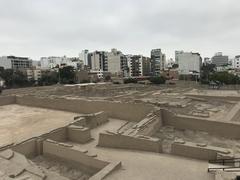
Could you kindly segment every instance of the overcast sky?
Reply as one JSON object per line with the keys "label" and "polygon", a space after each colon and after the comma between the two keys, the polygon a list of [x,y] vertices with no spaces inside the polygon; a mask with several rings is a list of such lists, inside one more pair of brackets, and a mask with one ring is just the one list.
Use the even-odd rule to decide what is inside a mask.
{"label": "overcast sky", "polygon": [[27,56],[37,60],[43,56],[77,56],[82,49],[97,50],[109,50],[112,48],[116,48],[127,54],[142,54],[150,57],[150,50],[154,48],[161,48],[163,52],[167,54],[167,59],[174,56],[174,51],[177,50],[200,52],[203,57],[210,57],[216,52],[220,51],[232,57],[236,55],[240,54],[240,0],[0,0],[0,55],[6,55]]}

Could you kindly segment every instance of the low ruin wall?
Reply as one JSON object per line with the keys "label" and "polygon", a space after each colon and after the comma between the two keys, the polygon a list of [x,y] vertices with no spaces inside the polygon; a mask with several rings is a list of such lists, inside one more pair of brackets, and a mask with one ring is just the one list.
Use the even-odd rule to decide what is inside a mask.
{"label": "low ruin wall", "polygon": [[[103,111],[99,112],[96,112],[96,113],[80,115],[79,117],[74,117],[77,119],[79,119],[78,122],[74,123],[74,124],[90,128],[91,129],[93,129],[103,124],[108,122],[109,121],[108,117],[108,113],[107,113]],[[83,119],[81,120],[80,118],[84,118],[84,121]]]}
{"label": "low ruin wall", "polygon": [[114,148],[120,148],[127,149],[138,150],[154,152],[162,152],[162,145],[159,139],[158,138],[146,137],[145,138],[140,136],[136,137],[137,136],[130,136],[118,134],[110,133],[100,133],[99,136],[98,146]]}
{"label": "low ruin wall", "polygon": [[16,97],[14,96],[0,96],[0,106],[5,105],[13,104],[16,103]]}
{"label": "low ruin wall", "polygon": [[30,158],[34,157],[38,155],[37,152],[38,152],[37,147],[38,147],[37,144],[36,138],[31,138],[33,139],[30,139],[24,142],[17,144],[12,147],[12,151],[13,150],[24,155],[29,158]]}
{"label": "low ruin wall", "polygon": [[93,113],[101,111],[107,112],[111,118],[114,118],[137,122],[144,118],[145,116],[153,110],[153,106],[144,104],[124,103],[120,102],[100,101],[81,100],[79,99],[49,98],[43,98],[31,96],[17,96],[16,101],[17,104],[36,107],[46,108],[58,110],[68,111],[78,113],[82,113],[86,114]]}
{"label": "low ruin wall", "polygon": [[186,93],[185,95],[189,96],[190,97],[204,98],[207,99],[219,99],[219,98],[223,100],[235,101],[239,101],[240,100],[240,96],[235,96],[219,95],[208,95],[198,94],[194,94]]}
{"label": "low ruin wall", "polygon": [[162,114],[163,124],[165,125],[172,126],[178,129],[186,129],[202,131],[208,132],[208,133],[225,137],[237,139],[240,139],[240,123],[232,122],[225,122],[213,120],[209,120],[202,118],[198,118],[181,115],[177,115],[167,110],[163,109],[162,110]]}
{"label": "low ruin wall", "polygon": [[85,143],[91,140],[92,138],[91,139],[90,129],[85,127],[76,126],[74,125],[70,125],[67,129],[67,137],[69,141],[80,143]]}
{"label": "low ruin wall", "polygon": [[105,167],[100,171],[93,176],[89,178],[91,179],[88,180],[102,180],[111,173],[115,170],[119,169],[121,166],[121,162],[113,162],[115,163],[111,163]]}
{"label": "low ruin wall", "polygon": [[55,141],[64,142],[68,139],[67,128],[68,126],[64,127],[62,127],[54,130],[48,133],[42,135],[41,138],[54,140]]}
{"label": "low ruin wall", "polygon": [[100,160],[96,159],[90,156],[85,153],[78,150],[73,147],[69,147],[59,143],[47,140],[43,142],[43,155],[46,156],[55,157],[60,158],[68,162],[72,162],[73,164],[77,164],[82,167],[88,171],[92,171],[88,173],[94,174],[102,169],[110,163]]}
{"label": "low ruin wall", "polygon": [[216,160],[218,156],[219,153],[224,154],[230,154],[231,152],[230,150],[223,148],[217,147],[198,144],[193,143],[189,142],[179,143],[175,142],[172,144],[171,153],[173,154],[186,157],[198,159],[203,160]]}

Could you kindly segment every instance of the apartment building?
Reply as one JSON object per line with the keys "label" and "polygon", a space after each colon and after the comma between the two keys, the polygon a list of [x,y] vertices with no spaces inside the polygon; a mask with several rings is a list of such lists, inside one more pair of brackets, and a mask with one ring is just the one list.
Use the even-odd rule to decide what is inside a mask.
{"label": "apartment building", "polygon": [[161,49],[154,49],[152,50],[151,51],[151,71],[152,75],[157,76],[159,76],[161,72],[162,71],[164,70],[166,62],[166,55],[162,53]]}
{"label": "apartment building", "polygon": [[200,73],[200,69],[202,64],[202,59],[199,53],[187,52],[180,51],[182,52],[177,54],[178,64],[179,65],[178,70],[179,74],[187,75],[195,73]]}
{"label": "apartment building", "polygon": [[129,76],[132,77],[149,76],[150,74],[150,58],[142,56],[143,55],[129,55],[127,56],[128,62],[129,72]]}
{"label": "apartment building", "polygon": [[5,69],[9,69],[22,70],[32,68],[32,60],[27,57],[8,56],[3,56],[1,57],[0,58],[0,67],[3,67]]}

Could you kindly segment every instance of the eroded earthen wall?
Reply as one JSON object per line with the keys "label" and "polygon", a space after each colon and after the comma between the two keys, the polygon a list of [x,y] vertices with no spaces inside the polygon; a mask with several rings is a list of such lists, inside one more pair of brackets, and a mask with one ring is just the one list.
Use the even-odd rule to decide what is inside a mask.
{"label": "eroded earthen wall", "polygon": [[131,121],[139,121],[142,119],[149,113],[153,110],[153,106],[144,104],[124,103],[119,102],[101,101],[96,101],[84,100],[74,99],[54,98],[56,99],[50,98],[42,98],[30,96],[24,96],[20,97],[19,95],[16,100],[17,104],[36,107],[48,108],[58,110],[68,111],[72,112],[88,114],[91,113],[95,113],[101,111],[108,113],[111,118],[115,118],[120,119]]}

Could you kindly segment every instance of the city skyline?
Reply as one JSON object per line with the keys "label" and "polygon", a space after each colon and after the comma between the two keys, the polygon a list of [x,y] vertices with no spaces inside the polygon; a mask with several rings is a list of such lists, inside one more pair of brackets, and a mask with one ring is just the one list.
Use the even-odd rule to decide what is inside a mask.
{"label": "city skyline", "polygon": [[204,1],[196,0],[192,1],[188,0],[176,1],[178,0],[164,1],[133,1],[111,1],[107,0],[99,1],[77,1],[73,0],[69,1],[38,1],[24,0],[20,2],[16,0],[6,1],[0,0],[0,17],[1,21],[0,36],[0,55],[5,55],[28,56],[35,60],[39,60],[42,56],[76,56],[84,49],[89,49],[89,51],[100,50],[105,50],[109,51],[112,47],[120,50],[125,54],[141,54],[149,57],[151,49],[157,48],[161,48],[168,58],[174,58],[174,54],[175,50],[191,51],[200,53],[202,57],[212,57],[214,53],[220,51],[231,57],[239,54],[238,50],[238,46],[240,27],[237,23],[240,17],[240,13],[237,8],[240,3],[236,0],[220,0]]}

